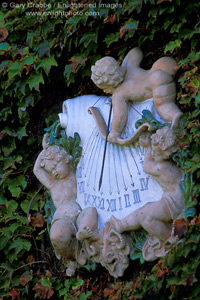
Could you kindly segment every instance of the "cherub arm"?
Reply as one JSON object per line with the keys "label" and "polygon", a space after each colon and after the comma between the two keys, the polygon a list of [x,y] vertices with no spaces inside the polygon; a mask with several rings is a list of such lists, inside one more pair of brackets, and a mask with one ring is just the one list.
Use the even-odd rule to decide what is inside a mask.
{"label": "cherub arm", "polygon": [[126,125],[128,118],[128,104],[126,101],[126,100],[123,89],[116,89],[112,97],[113,112],[112,129],[108,136],[108,141],[111,143],[115,143],[117,142],[117,138],[119,138]]}
{"label": "cherub arm", "polygon": [[158,166],[160,163],[155,162],[153,159],[151,152],[152,152],[152,148],[149,146],[146,150],[143,166],[144,171],[148,174],[156,176],[159,175],[159,166]]}
{"label": "cherub arm", "polygon": [[139,138],[139,142],[142,147],[146,148],[145,156],[143,166],[144,170],[147,174],[156,175],[157,175],[157,171],[156,173],[157,167],[156,169],[157,164],[153,159],[152,155],[151,138],[151,134],[148,132],[144,132]]}
{"label": "cherub arm", "polygon": [[35,175],[38,179],[47,189],[51,189],[52,186],[55,181],[55,179],[42,167],[41,166],[42,157],[44,154],[45,149],[39,155],[35,163],[33,171]]}

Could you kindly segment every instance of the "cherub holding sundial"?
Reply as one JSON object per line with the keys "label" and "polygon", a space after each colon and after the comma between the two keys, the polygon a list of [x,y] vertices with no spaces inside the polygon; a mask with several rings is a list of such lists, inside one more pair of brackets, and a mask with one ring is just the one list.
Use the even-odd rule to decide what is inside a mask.
{"label": "cherub holding sundial", "polygon": [[167,122],[172,122],[172,128],[176,128],[178,123],[179,118],[182,113],[175,103],[176,93],[176,87],[173,78],[175,74],[175,68],[177,64],[175,60],[169,57],[164,57],[159,59],[155,62],[150,70],[143,70],[140,66],[143,56],[142,51],[138,48],[134,48],[126,56],[121,66],[118,63],[113,57],[105,57],[97,61],[95,65],[91,67],[92,73],[91,77],[94,83],[106,93],[112,94],[113,117],[112,124],[112,129],[107,138],[109,143],[114,143],[121,144],[121,135],[126,126],[128,115],[128,101],[142,102],[153,97],[154,104],[161,118]]}
{"label": "cherub holding sundial", "polygon": [[171,222],[179,216],[183,212],[184,206],[184,202],[183,195],[180,188],[180,182],[182,178],[182,170],[172,161],[171,157],[177,152],[178,148],[173,137],[174,137],[171,129],[167,127],[163,127],[162,129],[158,129],[152,136],[149,132],[143,133],[139,139],[140,145],[146,148],[146,152],[143,167],[144,171],[154,177],[154,178],[163,189],[163,194],[160,200],[155,202],[150,202],[132,213],[123,219],[119,220],[113,216],[112,221],[113,225],[117,230],[120,233],[137,230],[143,228],[150,234],[157,237],[160,240],[165,242],[171,237],[172,229]]}

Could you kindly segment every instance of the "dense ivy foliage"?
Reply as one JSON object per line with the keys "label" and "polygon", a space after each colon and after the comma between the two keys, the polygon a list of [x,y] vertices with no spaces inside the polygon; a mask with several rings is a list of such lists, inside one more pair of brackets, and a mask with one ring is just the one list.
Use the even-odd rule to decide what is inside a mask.
{"label": "dense ivy foliage", "polygon": [[[199,47],[200,17],[199,13],[200,5],[198,0],[150,0],[74,1],[51,0],[47,1],[33,1],[15,0],[1,3],[0,18],[0,72],[1,76],[0,87],[0,142],[0,253],[1,257],[0,268],[0,299],[83,299],[194,299],[199,299],[200,293],[198,273],[200,262],[199,236],[200,232],[200,218],[187,210],[195,207],[197,216],[199,212],[198,202],[200,191],[200,88],[200,58]],[[179,62],[176,77],[178,94],[177,103],[184,113],[181,126],[177,136],[180,152],[175,159],[185,173],[185,181],[184,194],[186,202],[186,211],[185,218],[174,224],[176,232],[183,242],[179,244],[164,258],[155,263],[145,263],[141,266],[136,260],[123,279],[114,283],[106,272],[97,268],[98,276],[81,269],[74,280],[67,278],[62,267],[54,257],[46,230],[44,205],[49,194],[39,189],[39,185],[32,172],[34,162],[41,148],[41,142],[45,127],[49,127],[57,118],[57,114],[61,111],[62,100],[84,94],[102,94],[90,80],[90,69],[96,60],[106,55],[111,55],[121,62],[126,53],[135,46],[140,46],[145,54],[143,67],[148,69],[155,60],[164,55],[172,56]]]}

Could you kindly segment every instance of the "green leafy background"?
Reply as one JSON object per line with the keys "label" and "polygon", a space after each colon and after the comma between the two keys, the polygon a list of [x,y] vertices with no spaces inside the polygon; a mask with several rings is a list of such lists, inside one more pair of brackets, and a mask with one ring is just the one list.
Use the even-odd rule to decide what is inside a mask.
{"label": "green leafy background", "polygon": [[[200,61],[199,44],[200,22],[200,3],[196,0],[168,0],[96,1],[73,1],[73,5],[65,6],[71,2],[54,0],[33,2],[20,0],[0,4],[0,83],[0,185],[0,299],[108,299],[112,300],[121,299],[200,299],[199,273],[200,259],[200,248],[199,244],[200,224],[198,199],[200,191],[200,108]],[[171,249],[166,257],[156,262],[148,263],[138,259],[132,261],[123,278],[114,281],[100,265],[94,272],[95,265],[91,262],[86,269],[80,268],[73,279],[66,277],[64,267],[54,256],[46,228],[44,207],[49,196],[43,189],[38,192],[40,185],[32,173],[34,161],[41,150],[41,143],[45,128],[49,127],[56,120],[65,99],[87,94],[103,94],[90,80],[92,65],[100,58],[106,55],[114,56],[120,63],[129,50],[140,45],[145,55],[142,67],[148,69],[154,61],[164,55],[169,55],[177,60],[178,66],[176,77],[177,87],[177,104],[184,113],[177,137],[177,142],[180,147],[180,151],[175,159],[184,171],[185,177],[185,184],[183,188],[186,205],[185,216],[179,223],[175,223],[175,230],[182,241]],[[29,204],[32,199],[32,204],[29,210]],[[30,3],[39,4],[34,6]]]}

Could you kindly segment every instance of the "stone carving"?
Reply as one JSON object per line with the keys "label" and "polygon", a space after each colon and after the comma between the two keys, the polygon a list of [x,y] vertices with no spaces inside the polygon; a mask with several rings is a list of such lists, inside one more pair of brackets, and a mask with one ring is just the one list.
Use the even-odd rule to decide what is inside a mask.
{"label": "stone carving", "polygon": [[123,276],[125,269],[128,267],[129,263],[129,259],[128,255],[129,255],[132,248],[130,236],[123,234],[121,234],[114,229],[113,228],[111,223],[107,221],[106,225],[101,243],[102,247],[98,261],[107,269],[112,276],[117,277]]}
{"label": "stone carving", "polygon": [[82,264],[86,261],[81,253],[81,249],[77,240],[81,240],[91,238],[97,230],[97,216],[96,209],[91,207],[82,210],[80,206],[76,201],[77,188],[75,172],[72,170],[70,162],[72,158],[62,149],[56,145],[52,146],[48,144],[48,137],[46,134],[43,139],[43,150],[37,158],[34,168],[34,173],[43,185],[49,190],[56,209],[51,226],[50,236],[57,258],[62,259],[67,269],[66,273],[70,276],[74,274],[76,267],[76,260],[80,261]]}
{"label": "stone carving", "polygon": [[98,61],[96,63],[92,68],[92,74],[91,78],[98,87],[104,90],[104,92],[112,94],[113,116],[112,129],[108,136],[108,141],[111,143],[116,143],[121,144],[121,134],[126,126],[128,115],[128,101],[141,102],[153,97],[154,104],[161,118],[168,122],[172,122],[172,127],[177,126],[177,122],[181,114],[181,112],[175,103],[176,93],[176,87],[173,78],[175,71],[176,62],[173,58],[165,57],[161,58],[154,63],[151,69],[147,71],[139,67],[143,57],[142,51],[138,48],[134,48],[126,56],[121,66],[119,66],[118,62],[111,57],[105,57]]}
{"label": "stone carving", "polygon": [[[145,154],[145,149],[138,144],[132,144],[128,146],[112,144],[108,143],[105,159],[104,169],[101,187],[99,191],[99,181],[101,173],[105,142],[99,133],[95,120],[91,114],[88,114],[88,107],[94,107],[98,109],[107,123],[111,103],[110,98],[91,96],[84,96],[73,99],[66,100],[63,104],[63,113],[59,114],[61,126],[65,128],[68,136],[73,136],[74,132],[78,132],[81,138],[82,156],[78,165],[76,174],[77,182],[77,201],[82,209],[90,206],[95,207],[98,213],[98,220],[99,228],[104,227],[106,222],[114,215],[118,218],[122,218],[149,202],[158,201],[162,195],[162,189],[153,177],[143,171],[143,162]],[[139,120],[144,109],[150,110],[155,119],[162,121],[154,108],[152,98],[141,103],[130,104],[128,110],[129,114],[127,126],[123,134],[124,139],[132,134],[135,130],[135,122]]]}
{"label": "stone carving", "polygon": [[[166,127],[157,130],[156,133],[151,136],[149,132],[146,133],[140,136],[139,140],[141,145],[147,149],[143,165],[144,171],[148,174],[152,175],[163,189],[163,194],[161,200],[152,203],[148,203],[139,209],[133,212],[128,216],[118,221],[113,215],[111,221],[114,227],[120,233],[137,230],[142,228],[146,230],[150,235],[154,237],[154,243],[151,237],[144,246],[143,255],[146,260],[154,260],[159,254],[153,256],[152,251],[149,257],[147,254],[148,243],[153,250],[153,243],[158,253],[158,251],[166,242],[171,241],[172,229],[172,221],[177,218],[184,208],[184,200],[179,184],[182,178],[182,172],[170,158],[178,149],[173,138],[174,137],[171,128]],[[164,255],[164,251],[162,248],[162,255]],[[158,243],[162,244],[158,247]],[[155,238],[157,239],[155,243]]]}
{"label": "stone carving", "polygon": [[99,231],[99,235],[97,239],[89,239],[85,241],[85,248],[87,253],[89,257],[93,257],[96,263],[100,263],[107,269],[112,276],[117,277],[123,276],[125,270],[129,264],[129,255],[132,248],[131,240],[130,235],[125,233],[121,234],[115,230],[109,221],[105,224],[105,228],[101,228]]}
{"label": "stone carving", "polygon": [[[172,160],[172,156],[178,151],[174,138],[174,130],[177,126],[181,112],[175,104],[176,91],[173,77],[175,70],[176,63],[172,58],[164,57],[155,62],[150,70],[146,71],[140,68],[142,53],[139,48],[133,48],[125,58],[121,66],[111,57],[106,57],[96,62],[92,69],[92,80],[107,93],[112,94],[112,98],[92,96],[84,96],[67,100],[63,104],[63,111],[59,116],[61,127],[65,129],[67,136],[78,132],[81,138],[82,154],[75,173],[71,166],[71,157],[63,148],[49,143],[48,136],[44,136],[43,149],[35,163],[34,172],[37,177],[49,190],[56,209],[51,226],[50,237],[57,257],[62,259],[67,268],[66,272],[70,277],[75,273],[77,262],[84,266],[91,257],[95,262],[102,264],[113,277],[121,277],[129,264],[129,255],[134,248],[132,234],[139,229],[143,229],[149,234],[144,242],[142,253],[145,260],[153,260],[166,254],[167,244],[172,243],[175,238],[173,234],[173,222],[182,212],[184,208],[183,198],[179,185],[182,178],[182,172]],[[102,170],[103,172],[101,188],[99,182]],[[108,127],[109,114],[112,118]]]}

